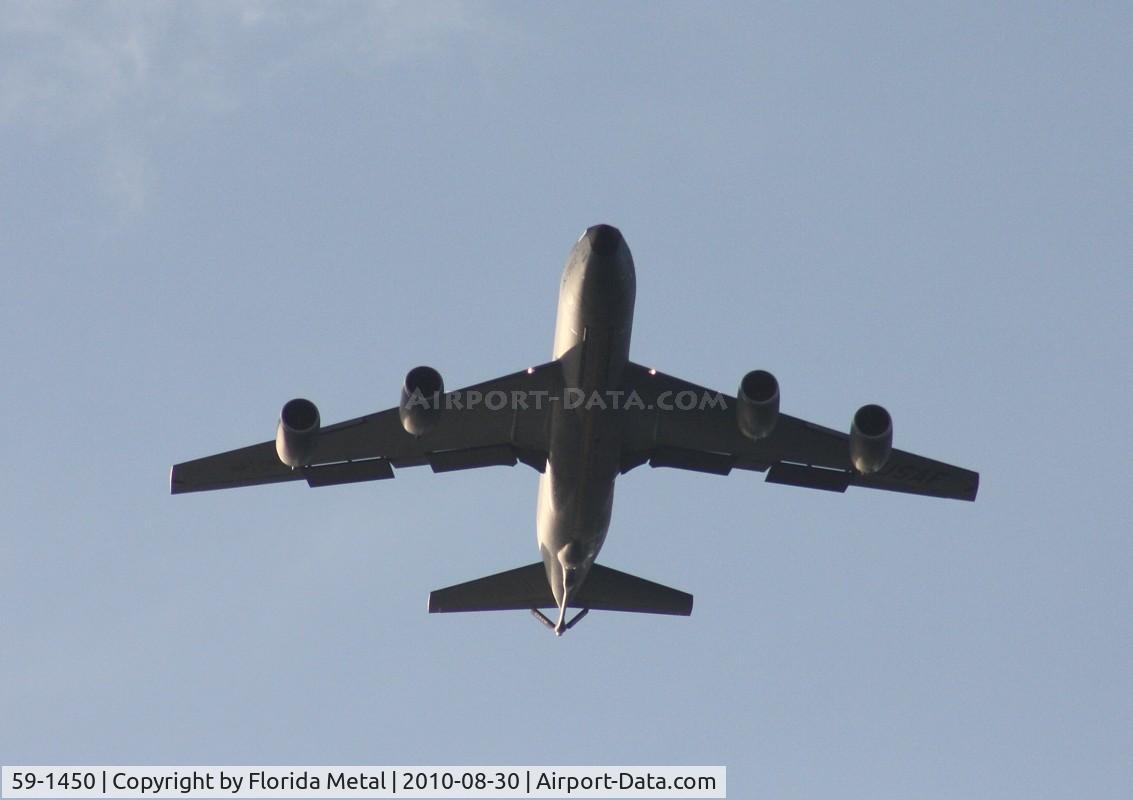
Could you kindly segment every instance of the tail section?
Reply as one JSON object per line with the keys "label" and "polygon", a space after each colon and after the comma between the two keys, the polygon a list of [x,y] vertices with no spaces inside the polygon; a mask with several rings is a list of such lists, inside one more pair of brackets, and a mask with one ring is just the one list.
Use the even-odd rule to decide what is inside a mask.
{"label": "tail section", "polygon": [[[430,592],[428,608],[430,613],[551,608],[558,607],[547,581],[544,563],[537,563]],[[581,586],[573,594],[567,606],[587,610],[603,610],[687,616],[691,614],[693,599],[692,595],[657,583],[593,563]]]}
{"label": "tail section", "polygon": [[434,591],[429,594],[428,611],[432,613],[505,610],[521,610],[556,606],[547,578],[543,562],[536,563]]}
{"label": "tail section", "polygon": [[654,582],[594,563],[582,585],[569,605],[573,607],[617,611],[687,616],[692,613],[693,595]]}

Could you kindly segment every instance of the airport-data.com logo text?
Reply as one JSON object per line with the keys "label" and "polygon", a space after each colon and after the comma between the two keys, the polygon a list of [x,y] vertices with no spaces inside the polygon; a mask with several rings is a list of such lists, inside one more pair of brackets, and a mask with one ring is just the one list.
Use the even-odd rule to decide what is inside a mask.
{"label": "airport-data.com logo text", "polygon": [[727,397],[721,393],[695,390],[663,391],[648,400],[642,398],[636,390],[604,390],[587,392],[576,388],[567,388],[560,393],[543,390],[491,390],[484,392],[475,389],[450,392],[441,396],[439,392],[426,394],[416,389],[405,401],[405,408],[439,409],[443,411],[485,409],[491,411],[538,410],[560,406],[564,409],[612,410],[698,411],[728,408]]}

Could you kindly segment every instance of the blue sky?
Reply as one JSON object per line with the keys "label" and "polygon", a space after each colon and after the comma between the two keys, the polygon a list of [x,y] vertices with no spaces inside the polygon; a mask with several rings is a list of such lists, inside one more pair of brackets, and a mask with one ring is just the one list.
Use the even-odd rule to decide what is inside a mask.
{"label": "blue sky", "polygon": [[[732,797],[1128,797],[1133,791],[1133,550],[1129,523],[1133,173],[1133,13],[1127,4],[415,4],[6,4],[0,5],[0,342],[5,453],[0,474],[0,763],[338,763],[727,764]],[[426,616],[428,590],[534,561],[535,472],[518,466],[445,475],[406,469],[392,482],[312,490],[297,484],[183,497],[167,495],[170,463],[270,438],[283,401],[309,395],[329,422],[393,405],[406,369],[427,362],[454,388],[547,360],[560,268],[577,234],[599,220],[620,226],[638,264],[634,359],[730,392],[749,368],[775,372],[786,412],[841,428],[862,402],[882,402],[893,412],[897,446],[981,471],[981,495],[974,505],[853,490],[842,496],[764,484],[756,473],[717,477],[643,468],[621,478],[603,563],[695,593],[689,620],[596,613],[559,641],[524,614]]]}

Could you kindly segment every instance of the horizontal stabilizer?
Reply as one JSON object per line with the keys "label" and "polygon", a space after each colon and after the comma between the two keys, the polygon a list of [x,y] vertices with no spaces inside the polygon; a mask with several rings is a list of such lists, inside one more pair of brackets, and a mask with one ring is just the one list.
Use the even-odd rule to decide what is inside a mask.
{"label": "horizontal stabilizer", "polygon": [[548,582],[543,562],[536,563],[434,591],[429,594],[428,612],[433,613],[471,611],[516,610],[556,606]]}
{"label": "horizontal stabilizer", "polygon": [[573,607],[605,610],[689,616],[692,612],[693,595],[648,580],[594,563],[576,597],[569,605]]}
{"label": "horizontal stabilizer", "polygon": [[[542,561],[530,565],[430,592],[428,609],[430,613],[548,608],[556,606]],[[676,615],[690,615],[694,598],[690,594],[594,563],[578,592],[568,605],[573,608]]]}

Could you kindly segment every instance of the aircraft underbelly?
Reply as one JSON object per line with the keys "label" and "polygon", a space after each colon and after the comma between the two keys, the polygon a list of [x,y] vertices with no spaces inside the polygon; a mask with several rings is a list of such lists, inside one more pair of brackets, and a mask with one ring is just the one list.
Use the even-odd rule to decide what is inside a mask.
{"label": "aircraft underbelly", "polygon": [[610,389],[620,383],[617,379],[627,360],[622,353],[628,351],[628,326],[619,330],[586,330],[585,338],[570,351],[564,360],[567,387],[563,399],[552,412],[550,444],[546,472],[541,476],[537,520],[539,544],[551,584],[557,595],[561,580],[560,552],[569,546],[584,573],[595,560],[603,544],[610,525],[615,483],[620,464],[620,442],[616,415],[611,405]]}
{"label": "aircraft underbelly", "polygon": [[608,230],[595,243],[584,234],[567,260],[560,291],[552,356],[561,364],[564,391],[552,410],[547,466],[540,480],[537,514],[538,542],[556,600],[561,599],[564,558],[577,567],[583,578],[601,549],[610,525],[615,480],[620,468],[620,441],[616,415],[612,409],[613,391],[620,387],[629,352],[636,284],[632,259],[619,234]]}

